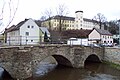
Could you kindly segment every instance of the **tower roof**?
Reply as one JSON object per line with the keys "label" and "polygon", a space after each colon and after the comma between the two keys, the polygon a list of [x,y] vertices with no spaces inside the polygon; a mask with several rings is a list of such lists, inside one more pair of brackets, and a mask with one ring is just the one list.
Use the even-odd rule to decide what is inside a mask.
{"label": "tower roof", "polygon": [[83,11],[77,11],[74,13],[82,12],[83,14]]}

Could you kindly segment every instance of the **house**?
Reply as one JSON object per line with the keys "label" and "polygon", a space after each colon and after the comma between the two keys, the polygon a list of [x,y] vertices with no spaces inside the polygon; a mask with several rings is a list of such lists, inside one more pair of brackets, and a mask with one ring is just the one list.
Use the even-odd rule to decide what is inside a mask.
{"label": "house", "polygon": [[[75,17],[63,16],[61,16],[57,15],[47,19],[47,20],[42,21],[41,24],[43,26],[49,27],[48,28],[48,30],[51,25],[51,29],[54,30],[58,30],[60,25],[59,23],[61,18],[62,26],[62,30],[77,30],[84,29],[93,30],[91,29],[96,28],[100,29],[100,27],[97,23],[97,21],[90,19],[84,18],[83,13],[84,15],[83,11],[76,11],[75,13]],[[102,29],[104,29],[104,27],[102,24]]]}
{"label": "house", "polygon": [[[82,43],[82,45],[85,45],[87,41],[88,38],[88,35],[91,32],[91,30],[83,30],[82,28],[81,30],[65,30],[60,32],[59,31],[50,31],[51,32],[51,39],[53,43],[65,43],[65,44],[72,44],[72,43],[69,43],[73,41],[73,45],[80,45]],[[81,42],[81,41],[83,41]],[[82,40],[81,40],[82,39]],[[75,43],[75,44],[74,44]]]}
{"label": "house", "polygon": [[45,34],[47,34],[46,38],[47,36],[48,40],[50,40],[50,33],[46,27],[40,27],[40,42],[45,42],[45,38]]}
{"label": "house", "polygon": [[40,32],[44,30],[40,30],[42,29],[36,24],[34,20],[30,18],[31,19],[26,19],[23,21],[22,21],[16,25],[14,25],[9,28],[5,30],[6,39],[6,43],[10,45],[21,45],[32,44],[36,44],[41,42],[39,41],[45,41],[43,40],[42,40],[40,36],[44,36],[40,34],[43,32]]}
{"label": "house", "polygon": [[105,30],[98,29],[94,28],[89,35],[89,37],[88,37],[91,44],[95,43],[108,45],[112,45],[113,43],[113,37],[111,33],[109,31]]}

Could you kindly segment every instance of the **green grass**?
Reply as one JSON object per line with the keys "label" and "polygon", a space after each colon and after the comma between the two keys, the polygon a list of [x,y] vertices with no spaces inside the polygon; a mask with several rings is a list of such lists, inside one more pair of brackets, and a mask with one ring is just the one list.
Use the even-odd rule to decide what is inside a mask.
{"label": "green grass", "polygon": [[102,62],[109,65],[110,65],[110,66],[119,70],[120,70],[120,65],[112,62],[104,61]]}

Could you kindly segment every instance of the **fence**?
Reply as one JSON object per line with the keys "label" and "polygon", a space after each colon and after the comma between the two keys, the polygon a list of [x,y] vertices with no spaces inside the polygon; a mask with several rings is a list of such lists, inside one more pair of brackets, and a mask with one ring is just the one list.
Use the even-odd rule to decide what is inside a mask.
{"label": "fence", "polygon": [[83,45],[88,46],[89,42],[88,39],[75,38],[75,40],[71,38],[67,38],[63,36],[53,36],[45,38],[44,36],[8,36],[5,40],[5,45],[29,45],[44,44],[61,44],[76,45]]}
{"label": "fence", "polygon": [[63,43],[67,44],[67,39],[63,39],[59,37],[54,36],[45,38],[44,36],[9,36],[7,37],[5,43],[6,41],[5,45],[30,45],[43,44],[63,44]]}

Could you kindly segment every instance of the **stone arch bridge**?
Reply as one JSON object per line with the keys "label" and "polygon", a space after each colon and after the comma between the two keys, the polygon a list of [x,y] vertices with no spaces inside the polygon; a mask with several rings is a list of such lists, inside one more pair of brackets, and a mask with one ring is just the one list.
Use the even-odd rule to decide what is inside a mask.
{"label": "stone arch bridge", "polygon": [[[48,45],[31,46],[14,46],[4,47],[0,47],[0,66],[4,68],[13,78],[20,79],[24,79],[32,76],[33,75],[33,71],[38,64],[44,59],[50,56],[53,56],[59,64],[71,67],[77,68],[84,67],[84,63],[86,60],[87,59],[95,61],[102,61],[103,59],[104,49],[99,47],[89,47],[73,45],[73,46],[68,45],[64,45],[58,44],[60,45],[54,44],[46,44]],[[89,57],[91,58],[88,58]]]}

